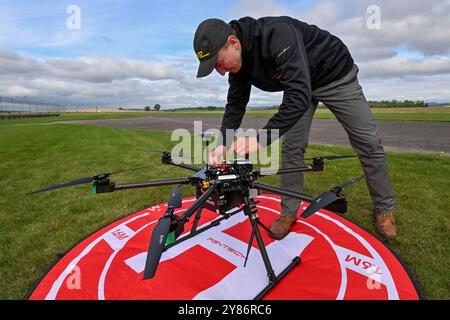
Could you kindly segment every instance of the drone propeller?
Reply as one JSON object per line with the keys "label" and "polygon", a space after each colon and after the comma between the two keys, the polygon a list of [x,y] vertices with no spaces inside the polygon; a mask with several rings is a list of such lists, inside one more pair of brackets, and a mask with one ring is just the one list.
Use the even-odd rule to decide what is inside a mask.
{"label": "drone propeller", "polygon": [[105,178],[111,175],[111,173],[105,173],[103,174],[102,174],[90,177],[86,177],[65,182],[46,187],[39,189],[26,193],[28,195],[44,192],[61,188],[72,186],[89,183],[93,182],[96,179],[103,177]]}
{"label": "drone propeller", "polygon": [[[299,167],[295,166],[294,168],[284,168],[277,170],[256,170],[257,175],[260,176],[267,176],[281,174],[285,174],[304,171],[305,170],[299,170],[303,167]],[[299,161],[308,160],[334,160],[346,158],[352,158],[357,156],[344,155],[346,156],[332,155],[330,156],[319,156],[315,157],[298,159],[299,160],[287,161],[282,164],[285,166],[288,164],[293,164],[298,165]]]}
{"label": "drone propeller", "polygon": [[334,160],[346,158],[354,158],[358,156],[350,155],[346,155],[342,156],[338,155],[331,155],[327,156],[319,156],[306,158],[302,158],[297,160],[288,161],[283,164],[290,164],[295,163],[293,164],[298,164],[299,161],[308,160],[313,160],[317,159],[324,160]]}
{"label": "drone propeller", "polygon": [[357,156],[349,155],[342,156],[336,155],[332,155],[330,156],[319,156],[315,157],[305,158],[302,160],[313,160],[318,158],[320,159],[329,160],[333,160],[347,158],[353,158]]}
{"label": "drone propeller", "polygon": [[168,237],[171,226],[174,219],[173,213],[174,209],[182,207],[182,202],[181,187],[177,186],[171,194],[168,201],[166,213],[163,217],[159,219],[158,223],[154,229],[152,235],[149,247],[145,265],[144,276],[144,280],[148,279],[153,278],[159,263],[162,254],[165,248],[166,241]]}
{"label": "drone propeller", "polygon": [[176,153],[160,150],[150,150],[149,152],[153,153],[164,154],[168,152],[171,156],[172,157],[183,159],[192,160],[192,157],[189,157],[180,152],[181,153]]}
{"label": "drone propeller", "polygon": [[152,166],[144,166],[146,167],[141,167],[130,169],[120,170],[118,171],[99,174],[94,176],[81,178],[53,185],[39,189],[26,193],[27,195],[31,195],[48,191],[62,188],[72,186],[94,182],[96,180],[103,179],[115,174],[140,170],[148,168],[152,168]]}
{"label": "drone propeller", "polygon": [[170,207],[174,209],[179,208],[182,206],[182,198],[181,187],[179,184],[173,191],[170,196],[168,202],[167,206],[168,208]]}
{"label": "drone propeller", "polygon": [[347,181],[342,184],[337,186],[315,198],[311,204],[307,208],[300,216],[304,218],[307,218],[319,210],[326,207],[330,204],[336,201],[339,197],[339,193],[345,188],[359,181],[366,176],[359,176],[361,177],[354,178]]}

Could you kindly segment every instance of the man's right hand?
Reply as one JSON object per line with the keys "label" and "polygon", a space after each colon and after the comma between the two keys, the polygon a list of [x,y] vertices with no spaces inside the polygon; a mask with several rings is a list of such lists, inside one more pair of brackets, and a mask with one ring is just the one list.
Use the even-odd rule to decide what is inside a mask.
{"label": "man's right hand", "polygon": [[219,146],[217,146],[209,155],[209,164],[212,165],[217,165],[219,164],[224,160],[226,155],[227,149],[225,146],[221,145]]}

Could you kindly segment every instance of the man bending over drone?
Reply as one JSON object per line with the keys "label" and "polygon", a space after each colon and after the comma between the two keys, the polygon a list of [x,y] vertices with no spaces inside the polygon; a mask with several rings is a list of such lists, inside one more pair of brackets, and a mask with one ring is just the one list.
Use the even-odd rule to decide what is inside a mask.
{"label": "man bending over drone", "polygon": [[[347,48],[342,41],[328,32],[290,17],[266,17],[255,20],[249,16],[227,23],[218,19],[207,19],[198,26],[193,43],[196,54],[200,62],[197,77],[208,76],[214,69],[223,76],[229,71],[229,88],[226,108],[222,122],[221,131],[224,138],[227,129],[239,129],[250,95],[252,85],[264,91],[284,91],[283,99],[278,111],[263,128],[267,130],[278,129],[282,140],[282,168],[303,165],[303,156],[307,146],[312,119],[318,102],[324,103],[333,113],[346,131],[352,146],[357,153],[366,177],[366,181],[374,206],[374,229],[385,238],[394,239],[398,234],[393,213],[395,203],[388,171],[388,164],[370,109],[357,79],[358,70]],[[296,220],[299,207],[299,200],[282,195],[280,216],[271,224],[271,230],[277,239],[282,239],[288,234],[291,226]],[[253,152],[272,141],[263,141],[256,137],[239,137],[230,148],[242,156]],[[281,176],[281,188],[301,192],[303,188],[303,173],[296,173]],[[217,164],[225,157],[227,147],[221,144],[210,153],[210,164]]]}

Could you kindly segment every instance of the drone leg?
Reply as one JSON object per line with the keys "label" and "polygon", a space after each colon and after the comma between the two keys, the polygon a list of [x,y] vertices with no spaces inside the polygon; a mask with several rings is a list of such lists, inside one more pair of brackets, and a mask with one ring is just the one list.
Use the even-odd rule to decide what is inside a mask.
{"label": "drone leg", "polygon": [[179,238],[173,243],[166,245],[166,249],[167,249],[178,244],[191,238],[199,234],[219,225],[224,220],[225,220],[238,213],[242,211],[239,207],[238,209],[228,213],[227,216],[224,216],[216,220],[211,221],[210,223],[205,226],[203,226],[195,231],[194,233],[191,232],[188,234]]}
{"label": "drone leg", "polygon": [[[262,256],[265,267],[267,271],[267,275],[269,278],[269,284],[273,284],[277,281],[277,277],[276,277],[264,244],[260,231],[258,227],[259,218],[257,214],[257,208],[252,198],[244,197],[244,212],[249,218],[251,222],[253,228],[252,232],[256,238],[260,252]],[[251,246],[251,242],[249,245]]]}
{"label": "drone leg", "polygon": [[251,247],[253,242],[253,237],[256,237],[260,253],[262,257],[269,281],[268,285],[253,299],[257,300],[262,299],[269,291],[279,283],[281,279],[289,273],[294,267],[298,265],[301,261],[299,257],[295,257],[287,267],[280,272],[278,276],[276,276],[272,266],[259,229],[259,226],[263,227],[267,232],[271,233],[269,229],[263,224],[260,221],[257,211],[256,203],[249,197],[244,195],[244,212],[249,218],[251,222],[252,226],[252,233],[247,253],[246,260],[247,260],[249,253]]}
{"label": "drone leg", "polygon": [[249,255],[253,242],[255,233],[255,227],[256,229],[255,223],[252,222],[252,230],[250,238],[248,245],[246,256],[244,264],[244,269],[246,266],[246,265]]}
{"label": "drone leg", "polygon": [[195,233],[197,229],[198,223],[201,217],[201,213],[203,208],[201,206],[197,211],[197,213],[196,213],[192,228],[191,230],[191,234]]}
{"label": "drone leg", "polygon": [[258,225],[260,225],[263,229],[267,231],[272,238],[273,238],[273,232],[258,219],[257,221]]}
{"label": "drone leg", "polygon": [[259,300],[263,298],[273,287],[275,287],[278,282],[285,276],[295,267],[299,264],[301,263],[301,259],[299,257],[295,257],[287,267],[277,276],[275,281],[274,282],[270,282],[254,299],[255,300]]}
{"label": "drone leg", "polygon": [[257,226],[255,226],[255,234],[259,249],[262,256],[265,267],[267,271],[267,274],[269,278],[269,283],[271,284],[275,284],[273,283],[277,282],[277,277],[276,277],[268,256],[261,234]]}

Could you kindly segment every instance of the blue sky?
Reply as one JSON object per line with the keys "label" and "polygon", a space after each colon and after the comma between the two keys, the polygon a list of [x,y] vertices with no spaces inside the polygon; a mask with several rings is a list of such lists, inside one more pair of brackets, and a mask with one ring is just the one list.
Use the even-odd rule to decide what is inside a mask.
{"label": "blue sky", "polygon": [[[227,21],[237,18],[229,12],[240,2],[235,0],[203,1],[198,0],[190,1],[144,1],[140,0],[114,1],[95,0],[91,1],[46,1],[1,1],[0,9],[5,13],[14,17],[14,22],[21,31],[16,40],[1,41],[1,45],[6,46],[13,50],[24,51],[43,57],[74,57],[87,54],[113,54],[128,58],[143,58],[162,57],[166,55],[171,55],[192,53],[192,39],[197,25],[206,18],[215,17]],[[69,5],[77,5],[81,11],[81,30],[67,30],[66,21],[71,15],[65,12]],[[310,7],[312,1],[282,1],[282,3],[294,11]],[[55,39],[62,35],[68,42],[55,45]]]}
{"label": "blue sky", "polygon": [[[370,30],[366,27],[367,9],[373,1],[359,0],[283,1],[279,0],[255,1],[251,0],[213,1],[184,0],[180,1],[99,0],[95,1],[20,1],[0,0],[0,95],[15,96],[42,97],[71,106],[136,106],[163,100],[168,107],[184,106],[190,101],[195,105],[223,105],[226,99],[227,79],[214,74],[204,81],[195,79],[196,62],[192,47],[192,40],[196,27],[202,20],[213,17],[228,21],[242,16],[289,15],[328,30],[341,38],[347,45],[360,68],[360,79],[368,99],[417,99],[431,101],[450,101],[450,90],[442,85],[450,80],[449,34],[450,24],[450,2],[430,0],[426,3],[417,0],[377,1],[381,11],[381,30]],[[250,105],[277,105],[282,95],[254,91]],[[81,29],[69,30],[65,24],[71,14],[66,12],[69,5],[77,5],[81,11]]]}

